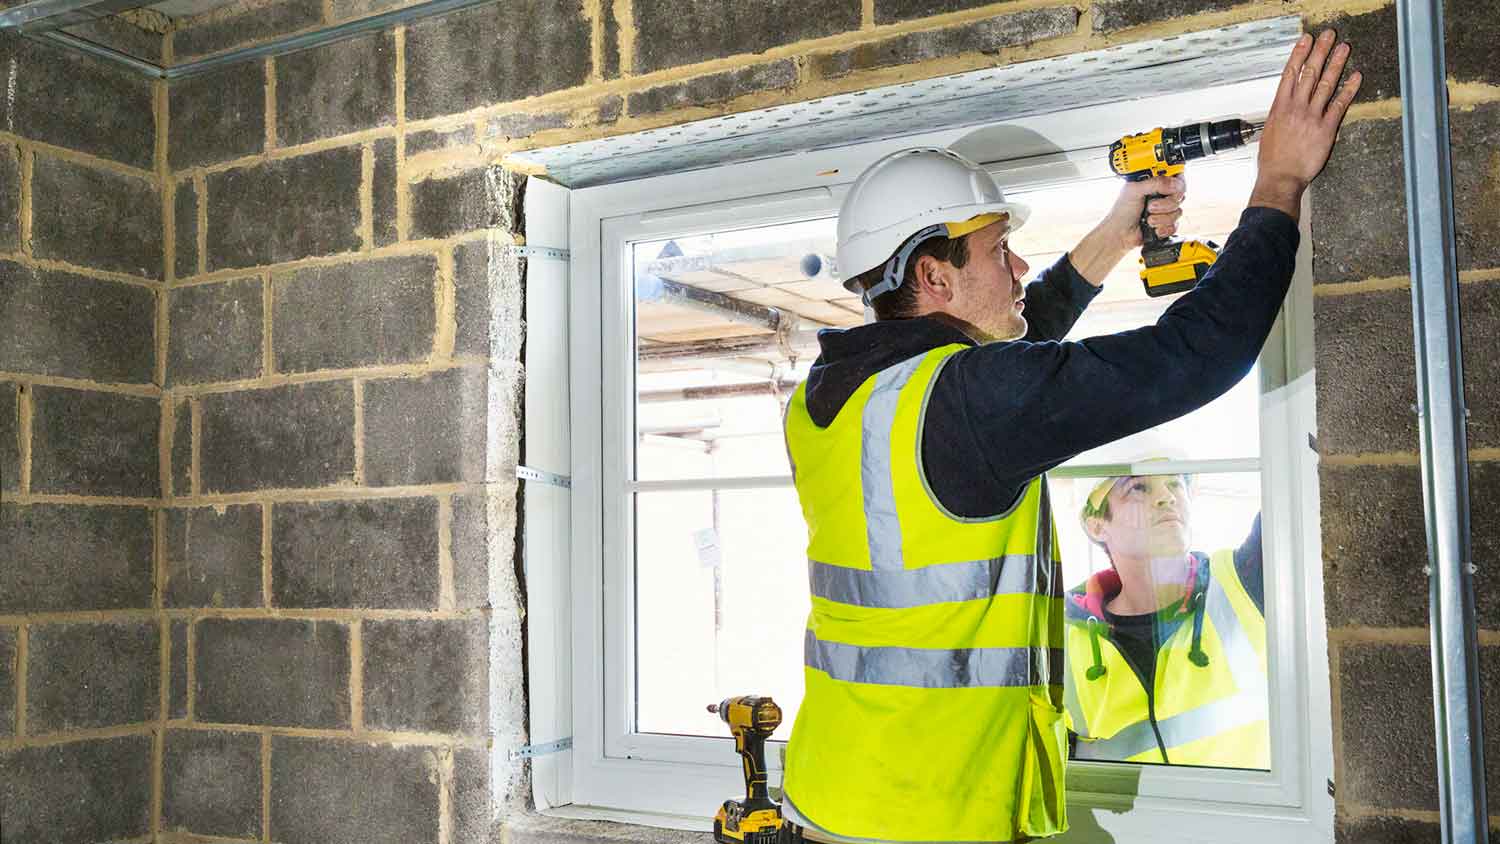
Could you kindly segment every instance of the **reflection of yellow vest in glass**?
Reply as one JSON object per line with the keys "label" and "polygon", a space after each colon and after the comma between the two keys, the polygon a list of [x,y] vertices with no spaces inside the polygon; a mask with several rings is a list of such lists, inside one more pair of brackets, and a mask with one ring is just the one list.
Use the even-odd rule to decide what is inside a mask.
{"label": "reflection of yellow vest in glass", "polygon": [[1099,617],[1081,617],[1076,606],[1070,607],[1067,637],[1068,668],[1066,699],[1069,726],[1080,738],[1074,758],[1261,769],[1270,769],[1264,617],[1238,579],[1231,549],[1214,553],[1209,564],[1209,585],[1195,601],[1192,613],[1158,649],[1153,696],[1149,701],[1140,678],[1109,637],[1109,630]]}
{"label": "reflection of yellow vest in glass", "polygon": [[1044,478],[1034,479],[1009,513],[987,520],[965,520],[944,512],[926,486],[919,459],[928,393],[945,359],[965,347],[954,344],[912,358],[867,379],[825,429],[808,416],[804,385],[791,397],[785,433],[807,527],[812,606],[805,642],[805,693],[787,749],[784,795],[796,814],[835,835],[886,841],[1001,841],[1065,830],[1063,767],[1066,746],[1061,714],[1062,628],[1061,574]]}

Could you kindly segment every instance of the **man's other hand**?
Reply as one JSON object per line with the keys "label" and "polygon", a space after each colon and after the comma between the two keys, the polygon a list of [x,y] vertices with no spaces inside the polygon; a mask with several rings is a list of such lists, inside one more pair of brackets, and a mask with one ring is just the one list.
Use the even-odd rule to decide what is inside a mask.
{"label": "man's other hand", "polygon": [[1173,177],[1160,176],[1137,182],[1127,182],[1103,220],[1090,231],[1069,254],[1070,261],[1082,277],[1094,286],[1101,286],[1107,276],[1129,251],[1143,245],[1139,224],[1146,197],[1156,193],[1162,195],[1149,203],[1149,222],[1160,236],[1170,236],[1176,232],[1186,188],[1185,180],[1181,176]]}
{"label": "man's other hand", "polygon": [[1276,208],[1297,218],[1303,192],[1326,164],[1341,123],[1360,86],[1361,74],[1355,71],[1342,85],[1338,84],[1350,53],[1349,43],[1338,43],[1334,30],[1325,30],[1315,39],[1306,33],[1297,41],[1283,72],[1260,139],[1257,180],[1248,204]]}
{"label": "man's other hand", "polygon": [[1148,221],[1158,236],[1168,237],[1176,233],[1182,213],[1181,206],[1185,198],[1186,184],[1181,175],[1173,177],[1159,176],[1137,182],[1126,182],[1100,227],[1119,239],[1120,248],[1128,250],[1142,246],[1142,238],[1139,225],[1143,204],[1149,196],[1160,195],[1147,203]]}

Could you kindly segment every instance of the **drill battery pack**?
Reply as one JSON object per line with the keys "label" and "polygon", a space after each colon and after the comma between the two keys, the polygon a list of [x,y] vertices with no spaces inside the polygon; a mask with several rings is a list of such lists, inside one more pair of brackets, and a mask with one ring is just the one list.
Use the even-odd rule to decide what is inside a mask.
{"label": "drill battery pack", "polygon": [[744,803],[738,800],[727,800],[716,815],[714,826],[714,840],[720,844],[789,844],[786,834],[795,828],[782,818],[779,807],[761,808],[747,812]]}
{"label": "drill battery pack", "polygon": [[1143,248],[1140,259],[1141,267],[1140,275],[1147,295],[1153,297],[1169,295],[1191,289],[1200,281],[1217,257],[1217,247],[1214,243],[1189,240],[1164,243],[1155,248]]}

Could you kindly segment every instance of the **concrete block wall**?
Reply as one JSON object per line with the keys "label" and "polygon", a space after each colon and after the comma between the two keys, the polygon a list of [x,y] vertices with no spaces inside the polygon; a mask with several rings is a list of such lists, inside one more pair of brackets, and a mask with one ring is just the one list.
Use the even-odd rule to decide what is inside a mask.
{"label": "concrete block wall", "polygon": [[[1045,57],[1291,13],[1303,16],[1309,29],[1333,25],[1353,41],[1367,82],[1313,202],[1322,506],[1333,697],[1339,839],[1352,842],[1431,841],[1437,820],[1423,565],[1425,554],[1412,405],[1415,395],[1405,238],[1394,5],[1383,0],[1305,0],[1301,2],[1082,0],[847,0],[809,5],[764,0],[749,7],[706,0],[532,0],[482,7],[173,88],[173,101],[233,102],[237,120],[221,109],[175,108],[170,149],[177,191],[208,195],[196,235],[186,236],[178,210],[178,273],[197,236],[200,279],[223,278],[228,300],[239,267],[343,250],[401,253],[409,240],[463,238],[455,218],[478,219],[489,199],[481,165],[515,149],[596,137],[969,69]],[[1450,86],[1472,428],[1478,560],[1500,544],[1492,503],[1500,492],[1500,427],[1488,385],[1497,381],[1488,352],[1500,306],[1500,182],[1493,152],[1500,127],[1500,77],[1488,53],[1500,32],[1485,0],[1448,3]],[[400,319],[373,326],[362,316],[354,338],[331,323],[277,325],[271,332],[278,372],[410,361],[409,339],[422,349],[434,324],[427,310],[402,306]],[[273,305],[306,320],[415,298],[406,272],[372,271],[342,282],[349,295],[338,300],[311,268],[272,276]],[[669,836],[596,825],[551,825],[501,809],[513,840]],[[373,379],[364,385],[364,484],[384,482],[377,407],[382,386]],[[1500,698],[1500,677],[1493,669],[1500,624],[1487,570],[1480,579],[1486,692]],[[248,438],[217,452],[207,426],[199,448],[244,460],[218,469],[237,483],[259,483],[273,456],[249,457]],[[349,472],[349,443],[330,437],[316,452],[326,463],[298,462],[313,483],[336,483]],[[307,418],[328,422],[349,400],[337,384],[319,381],[320,394],[285,401],[317,405]],[[296,3],[272,3],[261,22],[292,29],[314,25],[315,14]],[[362,16],[404,3],[361,0],[324,7],[325,20]],[[319,592],[320,600],[358,607],[371,593],[353,576],[346,587]],[[191,23],[171,38],[228,49],[224,24],[197,33]],[[316,525],[298,524],[296,536],[319,537],[342,517],[320,511]],[[1500,705],[1490,705],[1490,759],[1500,758]],[[254,340],[217,349],[254,368]],[[275,223],[237,228],[230,219],[261,219],[273,207],[281,211]],[[295,572],[271,580],[299,592]],[[516,678],[517,667],[491,664],[495,674]],[[460,318],[454,355],[468,347]],[[313,519],[274,505],[286,520]],[[295,188],[316,178],[318,191]]]}
{"label": "concrete block wall", "polygon": [[160,503],[161,371],[157,322],[164,291],[156,88],[151,82],[101,64],[0,35],[0,191],[0,841],[151,841],[158,795],[157,763],[169,694],[163,671],[172,650],[158,590],[155,529]]}
{"label": "concrete block wall", "polygon": [[[19,737],[0,737],[3,764],[39,771],[138,765],[143,777],[112,778],[86,812],[55,796],[61,774],[3,779],[53,819],[11,840],[210,836],[249,842],[398,837],[444,843],[485,839],[497,820],[509,841],[701,840],[701,836],[542,821],[526,813],[525,770],[501,761],[525,737],[519,588],[512,573],[522,265],[499,249],[519,231],[520,180],[491,165],[506,152],[1290,13],[1351,35],[1368,82],[1314,202],[1319,422],[1340,841],[1399,842],[1437,838],[1417,468],[1393,6],[1383,0],[1008,0],[878,0],[727,5],[717,0],[530,0],[489,6],[141,91],[99,70],[81,78],[57,57],[27,61],[5,113],[16,118],[16,157],[0,164],[22,187],[1,198],[0,244],[31,241],[15,262],[43,271],[83,264],[67,289],[109,291],[55,316],[56,331],[0,343],[0,378],[28,388],[0,392],[0,420],[18,418],[15,449],[0,435],[0,477],[25,478],[0,514],[58,539],[18,549],[20,584],[0,589],[0,614],[1,717]],[[1492,653],[1500,638],[1488,571],[1499,450],[1488,360],[1500,271],[1493,240],[1500,202],[1493,151],[1500,87],[1488,53],[1498,34],[1486,0],[1448,3],[1455,179],[1458,189],[1486,691],[1500,696]],[[398,0],[237,3],[166,33],[164,58],[179,61],[405,4]],[[92,171],[48,164],[47,184],[127,203],[157,196],[144,221],[95,209],[90,220],[113,228],[89,247],[91,227],[68,213],[29,215],[39,154],[65,142]],[[79,706],[61,691],[41,720],[82,741],[30,737],[33,691],[84,682],[99,665],[156,665],[154,688],[128,670],[106,705]],[[45,387],[104,394],[54,430],[38,413]],[[157,428],[115,445],[138,397],[160,405]],[[77,654],[36,685],[14,676],[37,652]],[[90,629],[33,632],[52,619],[89,621]],[[53,300],[33,286],[11,300],[46,309]],[[143,621],[156,627],[155,662],[135,629]],[[151,342],[116,327],[153,319]],[[160,264],[145,243],[159,213]],[[95,497],[43,507],[83,486]],[[54,219],[60,232],[49,243],[35,220]],[[147,189],[115,177],[146,172]]]}
{"label": "concrete block wall", "polygon": [[[1421,572],[1427,556],[1418,449],[1412,321],[1394,8],[1385,6],[1335,20],[1370,57],[1366,85],[1372,89],[1356,123],[1347,127],[1313,200],[1315,299],[1324,569],[1332,680],[1340,841],[1385,842],[1437,840],[1439,836],[1427,577]],[[1500,230],[1500,165],[1493,146],[1500,137],[1500,75],[1491,52],[1500,30],[1490,3],[1447,3],[1447,52],[1458,258],[1469,434],[1472,518],[1486,753],[1492,829],[1500,825],[1493,802],[1500,791],[1500,602],[1495,597],[1500,581],[1492,561],[1500,547],[1500,428],[1496,404],[1500,374],[1491,351],[1500,322],[1500,252],[1489,233]]]}
{"label": "concrete block wall", "polygon": [[[474,157],[449,160],[414,179],[405,154],[403,33],[398,29],[174,82],[166,93],[165,346],[161,552],[163,603],[187,654],[171,668],[187,678],[166,724],[160,828],[165,835],[301,844],[355,839],[443,843],[487,840],[499,809],[525,802],[524,768],[509,763],[505,752],[523,743],[520,594],[514,580],[523,262],[506,248],[520,242],[524,180]],[[238,26],[197,33],[205,39],[245,32]]]}

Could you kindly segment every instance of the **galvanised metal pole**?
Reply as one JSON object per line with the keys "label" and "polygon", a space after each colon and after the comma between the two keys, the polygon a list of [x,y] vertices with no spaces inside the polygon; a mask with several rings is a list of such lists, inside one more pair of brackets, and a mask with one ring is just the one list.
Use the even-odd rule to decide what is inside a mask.
{"label": "galvanised metal pole", "polygon": [[1486,844],[1488,832],[1470,540],[1466,421],[1454,233],[1442,0],[1397,0],[1406,192],[1408,218],[1421,458],[1429,558],[1430,603],[1436,743],[1442,835],[1446,844]]}

